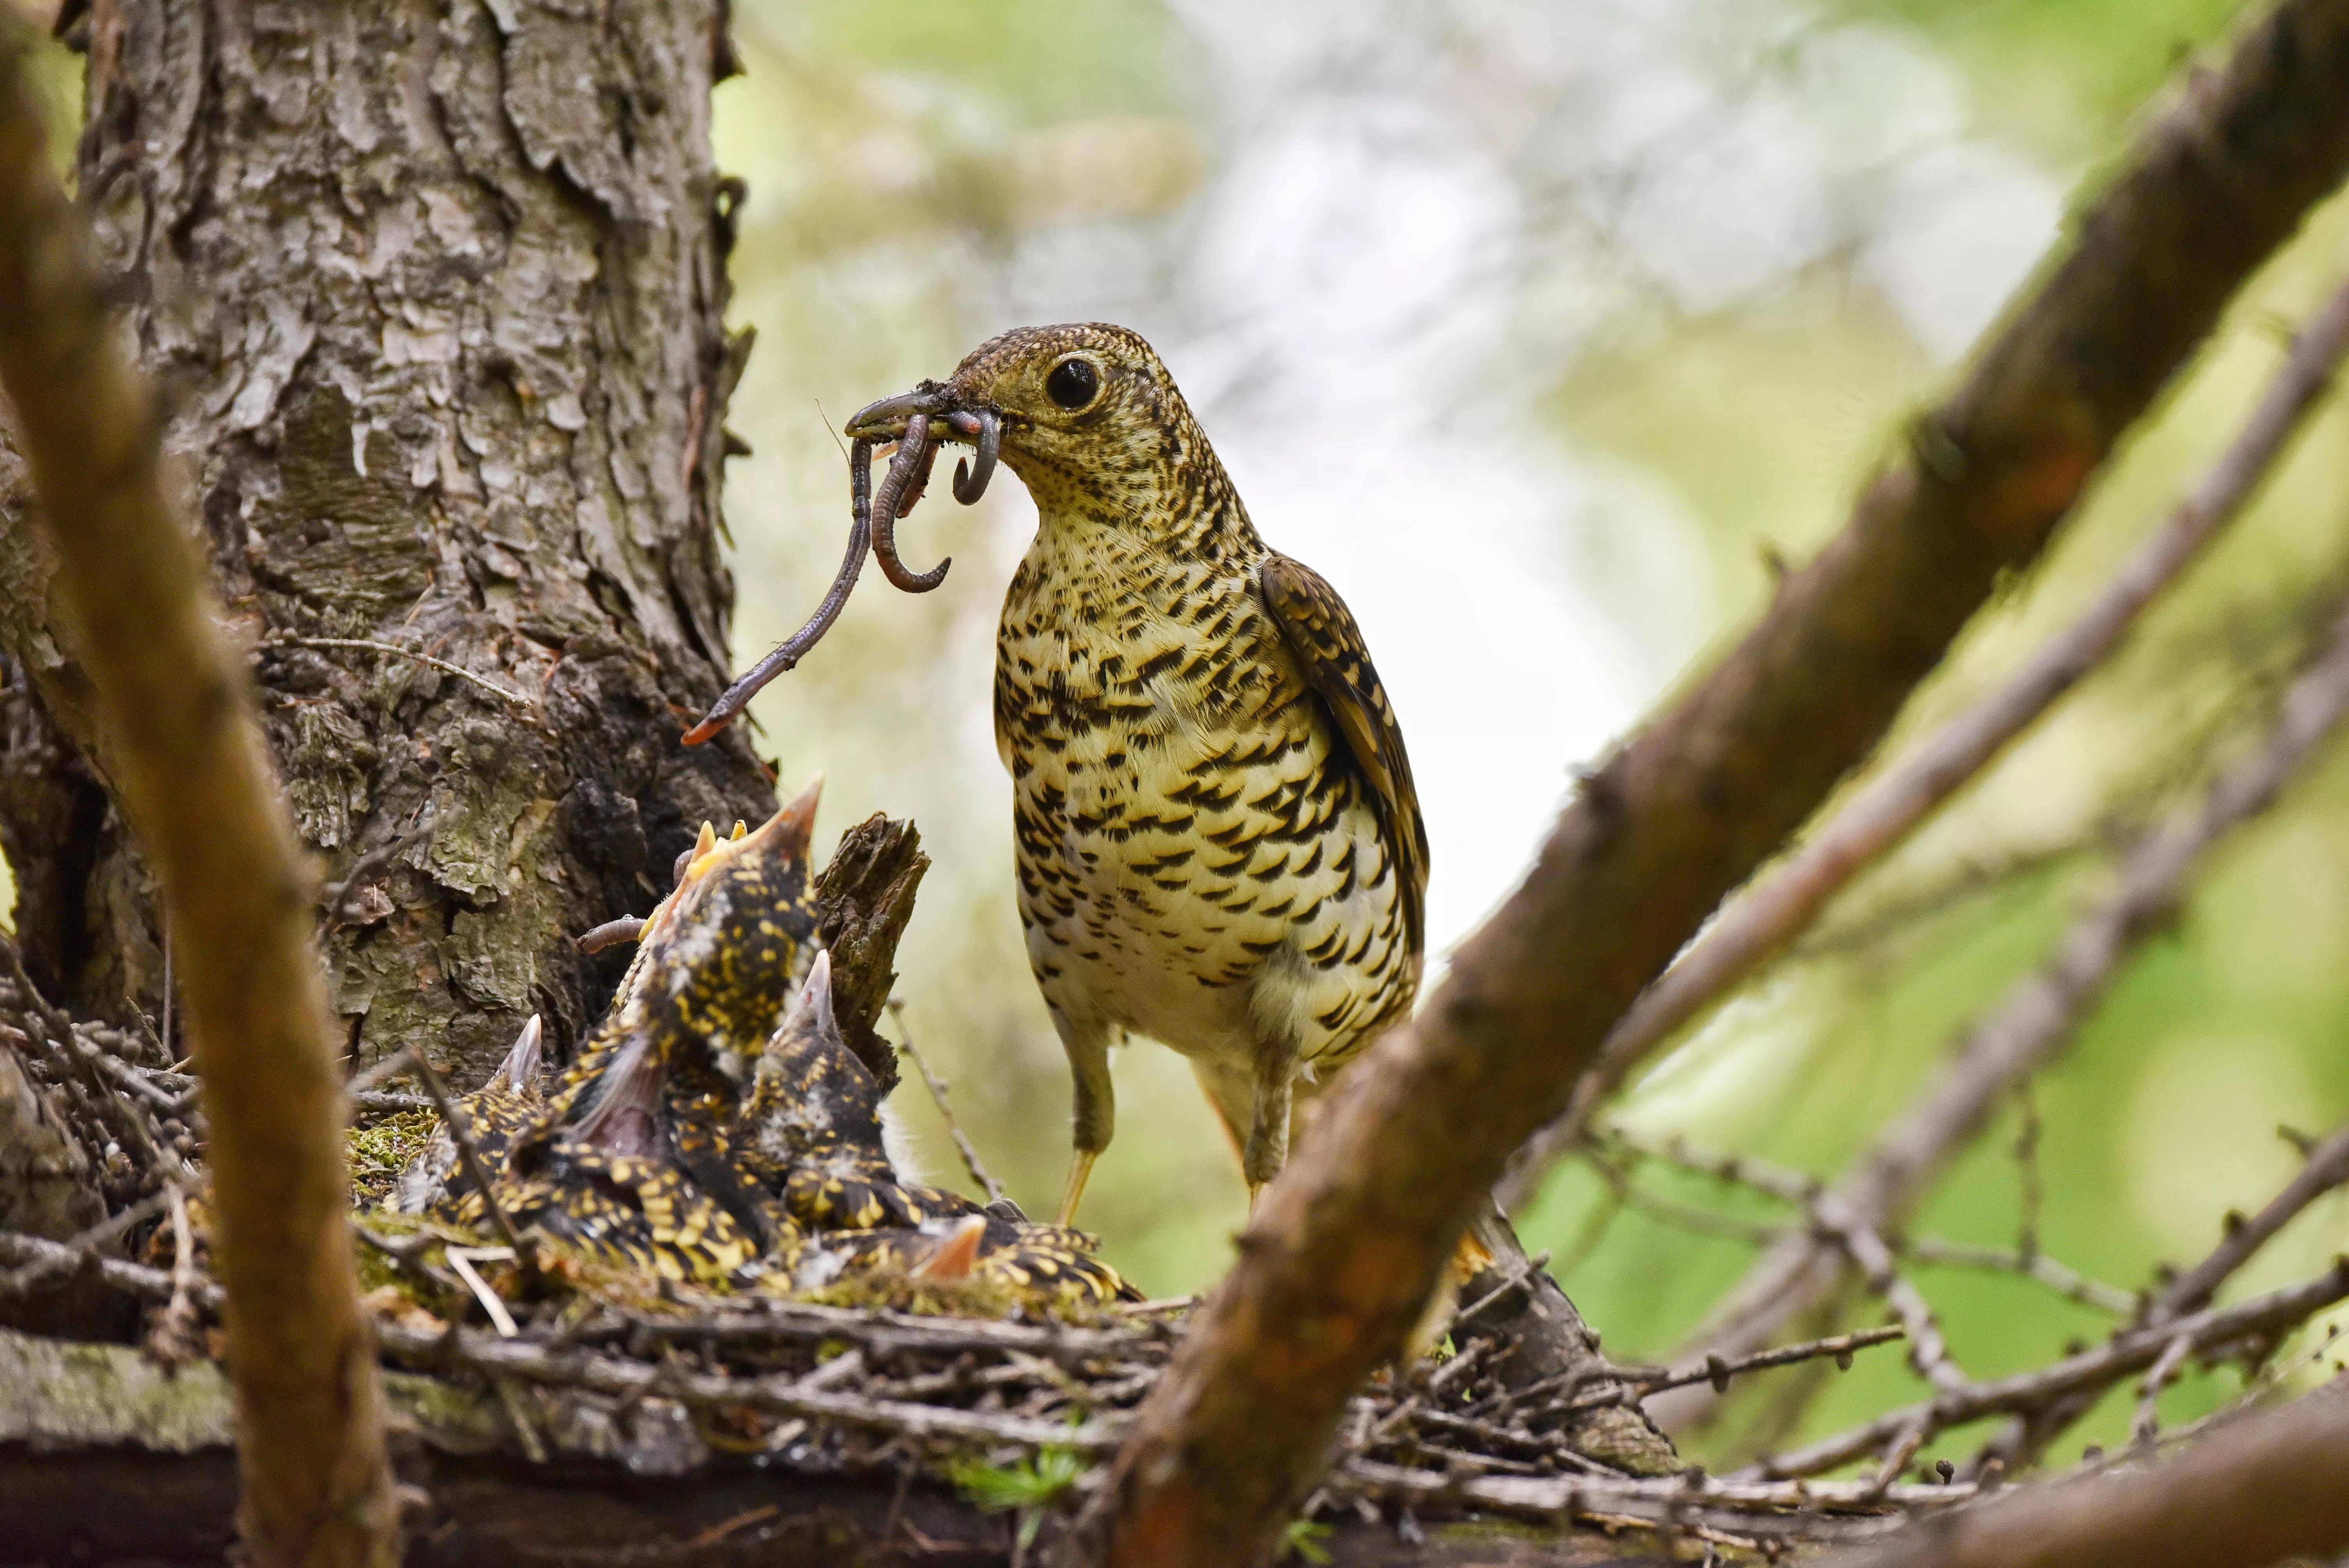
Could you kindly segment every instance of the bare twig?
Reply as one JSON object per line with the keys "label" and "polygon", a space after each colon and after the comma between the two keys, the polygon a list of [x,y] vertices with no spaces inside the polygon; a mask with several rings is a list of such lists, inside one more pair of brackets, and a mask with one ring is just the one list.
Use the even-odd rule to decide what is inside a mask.
{"label": "bare twig", "polygon": [[540,705],[535,699],[453,663],[418,650],[375,639],[312,636],[277,632],[261,640],[261,646],[287,646],[317,649],[347,649],[369,651],[408,659],[466,681],[503,700],[526,710],[536,710]]}
{"label": "bare twig", "polygon": [[574,939],[574,945],[583,953],[593,954],[615,946],[636,942],[640,938],[646,921],[644,917],[623,916],[595,926]]}
{"label": "bare twig", "polygon": [[487,1336],[474,1331],[425,1332],[387,1322],[378,1332],[386,1351],[401,1359],[427,1366],[453,1365],[519,1381],[582,1388],[613,1396],[673,1398],[689,1408],[752,1411],[823,1420],[927,1439],[979,1439],[1102,1453],[1116,1447],[1120,1428],[1099,1419],[1072,1424],[957,1408],[885,1400],[804,1387],[806,1378],[783,1376],[753,1377],[693,1372],[580,1350],[555,1351],[526,1340]]}
{"label": "bare twig", "polygon": [[[1610,1405],[1636,1403],[1671,1389],[1702,1384],[1723,1392],[1733,1379],[1752,1372],[1832,1358],[1840,1369],[1849,1367],[1854,1351],[1902,1339],[1908,1331],[1899,1326],[1887,1326],[1804,1342],[1731,1361],[1716,1356],[1682,1368],[1605,1367],[1562,1374],[1520,1389],[1506,1390],[1473,1408],[1475,1414],[1497,1418],[1515,1408],[1535,1405],[1545,1396],[1562,1396],[1567,1402],[1552,1407],[1556,1413],[1572,1415]],[[1601,1380],[1618,1385],[1588,1395],[1579,1392],[1586,1385]]]}
{"label": "bare twig", "polygon": [[463,1109],[454,1102],[423,1049],[412,1047],[405,1053],[450,1135],[466,1174],[481,1196],[484,1209],[502,1241],[510,1249],[526,1277],[538,1274],[537,1255],[530,1239],[517,1229],[500,1203],[484,1161],[472,1137]]}
{"label": "bare twig", "polygon": [[[1748,1156],[1703,1155],[1675,1137],[1657,1150],[1641,1148],[1617,1134],[1618,1140],[1637,1150],[1728,1181],[1744,1184],[1804,1210],[1810,1222],[1806,1236],[1832,1244],[1857,1268],[1871,1291],[1884,1297],[1907,1331],[1912,1365],[1938,1387],[1963,1387],[1968,1379],[1951,1358],[1936,1316],[1920,1292],[1899,1274],[1893,1248],[1876,1227],[1847,1201],[1818,1181]],[[1725,1354],[1717,1346],[1707,1353],[1715,1359]]]}
{"label": "bare twig", "polygon": [[139,1109],[124,1100],[119,1088],[109,1078],[106,1053],[81,1037],[69,1016],[45,999],[25,971],[15,942],[0,939],[0,963],[19,1000],[42,1027],[22,1033],[54,1066],[85,1090],[85,1101],[135,1156],[138,1168],[158,1178],[169,1172],[184,1172],[184,1163],[175,1152],[164,1153],[160,1136]]}
{"label": "bare twig", "polygon": [[921,1075],[970,1176],[984,1191],[989,1202],[1001,1199],[1005,1191],[986,1169],[974,1146],[956,1119],[947,1096],[948,1085],[932,1069],[917,1047],[905,1023],[901,1001],[893,996],[886,1005],[899,1036],[899,1047],[915,1064]]}
{"label": "bare twig", "polygon": [[[2116,892],[2078,917],[2045,966],[2011,989],[2004,1000],[1970,1031],[1953,1060],[1832,1191],[1839,1205],[1858,1223],[1881,1233],[1908,1213],[1947,1164],[1978,1135],[2011,1087],[2059,1052],[2142,941],[2158,928],[2183,896],[2188,880],[2211,845],[2271,805],[2288,780],[2349,712],[2349,611],[2337,617],[2323,647],[2289,688],[2275,723],[2255,754],[2220,775],[2199,802],[2146,835],[2124,859]],[[1819,1237],[1795,1235],[1777,1243],[1754,1265],[1721,1309],[1692,1337],[1694,1345],[1729,1355],[1758,1348],[1837,1289],[1843,1265]]]}
{"label": "bare twig", "polygon": [[1858,872],[1881,858],[2124,642],[2142,614],[2241,511],[2328,389],[2349,346],[2349,285],[2344,285],[2311,318],[2232,447],[2083,614],[1993,694],[1912,748],[1732,906],[1642,996],[1610,1034],[1597,1064],[1578,1087],[1572,1111],[1528,1149],[1522,1190],[1571,1141],[1573,1127],[1652,1049],[1785,948]]}
{"label": "bare twig", "polygon": [[[2218,1291],[2262,1245],[2321,1196],[2349,1182],[2349,1127],[2343,1127],[2311,1151],[2301,1171],[2256,1216],[2228,1224],[2217,1247],[2199,1264],[2167,1283],[2146,1301],[2141,1320],[2151,1326],[2170,1323],[2209,1304]],[[2084,1396],[2051,1404],[2015,1424],[1988,1445],[1974,1465],[1994,1459],[2010,1472],[2033,1461],[2092,1408],[2094,1400]]]}
{"label": "bare twig", "polygon": [[[1927,1266],[1959,1267],[2017,1274],[2077,1304],[2118,1315],[2137,1313],[2142,1302],[2139,1295],[2083,1274],[2040,1251],[2028,1257],[2017,1252],[1926,1236],[1885,1236],[1884,1241],[1899,1257]],[[1804,1174],[1782,1170],[1748,1156],[1700,1156],[1677,1139],[1657,1147],[1641,1146],[1611,1130],[1605,1136],[1641,1157],[1658,1159],[1757,1191],[1774,1200],[1805,1209],[1825,1184]],[[1681,1203],[1638,1189],[1628,1172],[1607,1157],[1602,1149],[1587,1143],[1580,1151],[1619,1203],[1630,1203],[1664,1222],[1705,1233],[1724,1235],[1767,1246],[1793,1233],[1786,1224],[1754,1222]]]}
{"label": "bare twig", "polygon": [[2027,1077],[2017,1083],[2015,1095],[2020,1124],[2013,1148],[2020,1190],[2020,1213],[2017,1235],[2017,1253],[2026,1263],[2036,1258],[2039,1251],[2041,1221],[2044,1200],[2043,1181],[2039,1157],[2043,1130],[2031,1079]]}
{"label": "bare twig", "polygon": [[2221,1285],[2280,1231],[2321,1197],[2349,1183],[2349,1126],[2343,1126],[2310,1152],[2302,1170],[2258,1214],[2247,1220],[2232,1216],[2219,1244],[2199,1264],[2181,1274],[2159,1294],[2149,1316],[2154,1321],[2165,1321],[2209,1304]]}
{"label": "bare twig", "polygon": [[2132,1424],[2132,1442],[2145,1447],[2153,1444],[2158,1434],[2158,1398],[2182,1368],[2194,1346],[2191,1339],[2182,1334],[2172,1341],[2148,1371],[2143,1382],[2140,1402]]}
{"label": "bare twig", "polygon": [[1550,1263],[1550,1253],[1545,1251],[1529,1255],[1506,1278],[1457,1313],[1453,1321],[1455,1331],[1473,1322],[1489,1309],[1510,1297],[1534,1279]]}
{"label": "bare twig", "polygon": [[1874,1452],[1922,1419],[1930,1435],[1994,1415],[2028,1413],[2075,1393],[2106,1388],[2157,1361],[2181,1337],[2197,1352],[2210,1352],[2243,1343],[2262,1344],[2303,1324],[2311,1315],[2349,1296],[2349,1262],[2315,1279],[2228,1308],[2209,1310],[2161,1326],[2127,1331],[2106,1345],[2017,1377],[1943,1390],[1932,1399],[1890,1411],[1852,1430],[1759,1463],[1754,1473],[1774,1477],[1807,1476],[1831,1470]]}
{"label": "bare twig", "polygon": [[180,1365],[194,1360],[202,1349],[196,1336],[198,1323],[197,1294],[205,1283],[195,1264],[194,1244],[184,1191],[175,1181],[166,1189],[169,1199],[173,1245],[171,1296],[150,1327],[146,1342],[149,1353],[167,1365]]}
{"label": "bare twig", "polygon": [[161,1211],[177,1189],[166,1188],[62,1243],[47,1243],[52,1249],[0,1278],[0,1300],[20,1298],[98,1257],[99,1250]]}
{"label": "bare twig", "polygon": [[[109,1288],[142,1299],[169,1303],[176,1287],[171,1272],[98,1255],[63,1243],[14,1233],[0,1232],[0,1262],[19,1267],[42,1264],[63,1272],[91,1265]],[[208,1308],[217,1308],[224,1297],[220,1286],[206,1280],[191,1288],[191,1297]]]}
{"label": "bare twig", "polygon": [[1981,1504],[1914,1522],[1865,1551],[1833,1559],[1832,1568],[2014,1568],[2059,1564],[2066,1568],[2238,1568],[2331,1553],[2349,1542],[2349,1388],[2334,1386],[2284,1408],[2230,1422],[2166,1461],[2125,1473],[2094,1476],[2012,1491]]}
{"label": "bare twig", "polygon": [[316,902],[322,916],[322,929],[330,931],[338,927],[354,913],[349,896],[392,865],[401,855],[431,834],[429,824],[418,826],[357,857],[340,878],[321,888]]}
{"label": "bare twig", "polygon": [[2114,1315],[2127,1315],[2137,1310],[2139,1297],[2104,1282],[2083,1275],[2037,1250],[2029,1254],[1927,1237],[1908,1237],[1897,1243],[1900,1254],[1920,1264],[2011,1273],[2031,1280],[2079,1305]]}

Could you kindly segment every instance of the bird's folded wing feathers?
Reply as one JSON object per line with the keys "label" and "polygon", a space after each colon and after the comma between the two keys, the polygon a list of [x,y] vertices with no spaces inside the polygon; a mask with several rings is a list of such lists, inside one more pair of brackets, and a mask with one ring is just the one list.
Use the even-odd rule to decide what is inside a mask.
{"label": "bird's folded wing feathers", "polygon": [[1409,942],[1414,954],[1424,950],[1423,907],[1429,861],[1428,845],[1403,738],[1362,636],[1348,606],[1328,582],[1299,561],[1270,552],[1261,567],[1261,595],[1266,607],[1300,663],[1309,684],[1321,700],[1373,796],[1398,872]]}

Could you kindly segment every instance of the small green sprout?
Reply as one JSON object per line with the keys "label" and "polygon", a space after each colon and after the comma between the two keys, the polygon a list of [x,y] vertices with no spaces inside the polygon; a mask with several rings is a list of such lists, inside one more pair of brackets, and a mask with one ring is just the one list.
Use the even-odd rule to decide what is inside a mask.
{"label": "small green sprout", "polygon": [[1282,1555],[1284,1559],[1293,1557],[1316,1568],[1320,1568],[1333,1561],[1326,1542],[1331,1531],[1330,1526],[1302,1517],[1291,1521],[1286,1528]]}
{"label": "small green sprout", "polygon": [[995,1466],[977,1458],[952,1460],[944,1468],[947,1479],[984,1512],[1019,1511],[1018,1546],[1023,1553],[1033,1542],[1048,1508],[1071,1491],[1086,1469],[1084,1459],[1071,1449],[1045,1448],[1029,1460],[1010,1466]]}

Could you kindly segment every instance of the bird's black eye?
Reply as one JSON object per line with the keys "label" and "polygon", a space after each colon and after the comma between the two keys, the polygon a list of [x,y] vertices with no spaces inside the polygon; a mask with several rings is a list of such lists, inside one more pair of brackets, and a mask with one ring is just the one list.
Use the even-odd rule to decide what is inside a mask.
{"label": "bird's black eye", "polygon": [[1055,366],[1046,378],[1044,390],[1057,405],[1070,411],[1081,409],[1092,401],[1099,390],[1099,373],[1092,363],[1084,358],[1071,358]]}

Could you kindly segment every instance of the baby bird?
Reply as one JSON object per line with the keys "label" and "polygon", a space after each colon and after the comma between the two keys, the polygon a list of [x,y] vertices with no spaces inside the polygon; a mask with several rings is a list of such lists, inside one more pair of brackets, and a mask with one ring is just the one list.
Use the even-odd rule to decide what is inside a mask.
{"label": "baby bird", "polygon": [[761,1056],[735,1143],[743,1167],[766,1191],[776,1192],[805,1239],[790,1269],[795,1285],[818,1288],[850,1272],[893,1272],[918,1279],[970,1279],[1003,1286],[1016,1297],[1092,1305],[1137,1297],[1115,1273],[1085,1252],[1083,1237],[980,1209],[966,1197],[901,1179],[883,1144],[880,1086],[843,1037],[832,1005],[830,954],[819,953],[793,1008]]}
{"label": "baby bird", "polygon": [[1313,1088],[1410,1010],[1422,975],[1427,844],[1402,733],[1352,615],[1333,588],[1306,565],[1268,549],[1164,366],[1140,335],[1116,325],[1088,324],[1014,330],[980,346],[946,380],[871,405],[848,425],[854,438],[976,441],[981,481],[997,452],[1034,497],[1040,526],[1007,593],[999,630],[994,712],[999,749],[1013,780],[1018,890],[1029,957],[1074,1075],[1074,1154],[1059,1214],[1069,1224],[1114,1123],[1109,1047],[1129,1030],[1185,1054],[1237,1148],[1252,1197],[1285,1162],[1297,1087]]}
{"label": "baby bird", "polygon": [[[708,827],[681,866],[677,886],[645,922],[637,953],[600,1026],[542,1102],[513,1058],[463,1106],[471,1127],[492,1129],[495,1140],[483,1150],[501,1206],[513,1223],[577,1253],[678,1280],[714,1282],[799,1239],[781,1209],[742,1171],[730,1145],[745,1088],[816,947],[816,922],[807,864],[821,779],[755,831],[721,840]],[[444,1130],[404,1180],[396,1206],[483,1230],[489,1218],[481,1192],[451,1181],[457,1163]]]}

